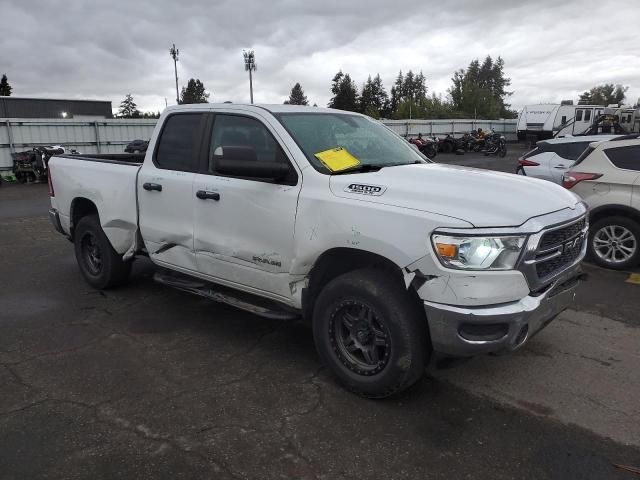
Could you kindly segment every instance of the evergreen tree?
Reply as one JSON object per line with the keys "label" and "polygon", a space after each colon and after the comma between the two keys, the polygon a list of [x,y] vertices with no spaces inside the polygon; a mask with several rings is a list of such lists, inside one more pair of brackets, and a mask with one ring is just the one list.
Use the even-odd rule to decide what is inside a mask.
{"label": "evergreen tree", "polygon": [[360,97],[360,112],[375,118],[388,115],[389,105],[389,98],[379,74],[373,79],[369,76],[366,83],[363,85]]}
{"label": "evergreen tree", "polygon": [[205,92],[205,87],[199,79],[195,79],[191,78],[188,82],[187,86],[182,88],[181,93],[180,103],[185,104],[208,103],[208,101],[210,94]]}
{"label": "evergreen tree", "polygon": [[0,96],[11,96],[12,88],[8,81],[7,75],[3,74],[0,80]]}
{"label": "evergreen tree", "polygon": [[496,119],[501,117],[510,118],[514,114],[509,109],[510,105],[505,102],[506,98],[513,93],[506,90],[510,83],[510,79],[504,76],[504,61],[500,57],[495,61],[488,55],[481,65],[477,59],[470,62],[466,70],[455,71],[452,80],[452,86],[449,90],[453,109],[467,116],[477,118]]}
{"label": "evergreen tree", "polygon": [[344,74],[341,70],[333,77],[331,91],[333,95],[328,105],[331,108],[350,111],[357,111],[359,110],[358,106],[359,102],[357,89],[349,74]]}
{"label": "evergreen tree", "polygon": [[131,94],[127,94],[123,100],[120,105],[118,116],[124,118],[140,118],[141,114],[137,107],[136,103],[135,103]]}
{"label": "evergreen tree", "polygon": [[308,100],[305,95],[300,83],[296,83],[292,89],[290,95],[289,99],[284,102],[285,104],[298,105],[309,105]]}

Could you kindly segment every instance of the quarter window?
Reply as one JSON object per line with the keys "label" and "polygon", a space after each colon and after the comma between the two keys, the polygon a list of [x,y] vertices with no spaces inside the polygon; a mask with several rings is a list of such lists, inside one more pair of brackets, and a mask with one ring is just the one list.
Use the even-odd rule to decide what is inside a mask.
{"label": "quarter window", "polygon": [[180,171],[196,171],[197,158],[200,142],[201,122],[203,118],[203,114],[199,113],[194,114],[175,114],[168,117],[162,130],[155,157],[155,162],[158,167],[164,169]]}
{"label": "quarter window", "polygon": [[606,149],[604,152],[613,164],[617,167],[623,169],[640,171],[640,145],[634,145],[630,146]]}

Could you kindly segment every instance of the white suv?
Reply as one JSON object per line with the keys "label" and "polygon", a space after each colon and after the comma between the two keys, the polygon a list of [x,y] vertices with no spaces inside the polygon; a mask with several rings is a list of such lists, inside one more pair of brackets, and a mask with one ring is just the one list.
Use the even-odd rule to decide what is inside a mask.
{"label": "white suv", "polygon": [[518,159],[519,164],[516,170],[517,174],[548,180],[558,184],[562,183],[563,174],[569,170],[584,151],[593,142],[609,140],[617,137],[612,135],[592,135],[590,136],[570,136],[551,139],[537,142],[536,147]]}
{"label": "white suv", "polygon": [[617,269],[626,269],[636,266],[640,261],[640,142],[637,133],[606,142],[592,143],[563,177],[563,186],[580,196],[590,206],[590,219],[591,225],[588,246],[588,251],[593,261],[602,266]]}

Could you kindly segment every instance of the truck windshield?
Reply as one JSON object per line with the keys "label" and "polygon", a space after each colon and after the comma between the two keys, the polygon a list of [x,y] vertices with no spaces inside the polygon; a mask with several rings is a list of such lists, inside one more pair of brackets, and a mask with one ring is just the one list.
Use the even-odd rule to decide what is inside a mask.
{"label": "truck windshield", "polygon": [[425,157],[413,149],[409,143],[375,120],[357,115],[338,113],[295,113],[281,113],[276,116],[304,153],[312,165],[319,171],[326,173],[330,172],[315,155],[319,153],[340,147],[344,149],[359,161],[361,165],[379,168],[427,161]]}

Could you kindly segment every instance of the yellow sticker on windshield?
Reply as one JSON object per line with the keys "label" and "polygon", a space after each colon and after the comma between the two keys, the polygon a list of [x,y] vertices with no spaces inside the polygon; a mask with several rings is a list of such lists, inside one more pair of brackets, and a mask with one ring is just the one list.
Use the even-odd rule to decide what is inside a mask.
{"label": "yellow sticker on windshield", "polygon": [[360,165],[360,161],[345,149],[341,147],[337,147],[332,149],[316,153],[315,156],[332,172],[336,172],[355,167]]}

